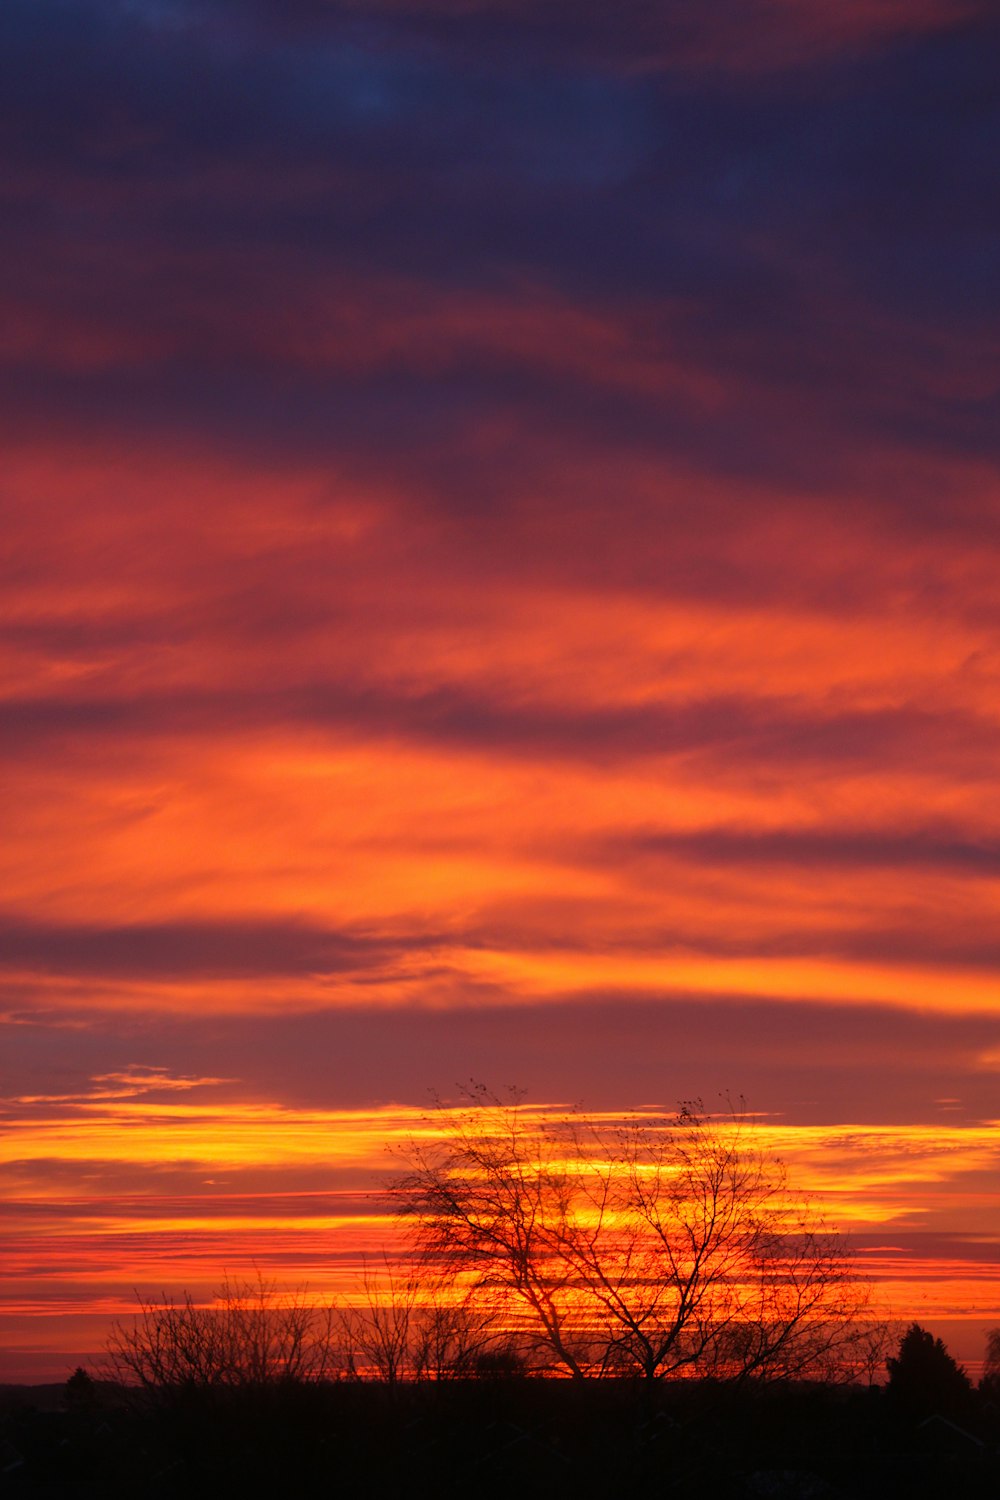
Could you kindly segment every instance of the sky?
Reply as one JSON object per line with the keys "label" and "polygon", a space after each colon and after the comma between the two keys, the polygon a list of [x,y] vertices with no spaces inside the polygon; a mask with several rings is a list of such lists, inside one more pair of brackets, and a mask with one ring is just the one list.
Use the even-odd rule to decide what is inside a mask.
{"label": "sky", "polygon": [[297,0],[5,0],[0,17],[0,508],[0,1214],[0,1379],[63,1379],[143,1293],[211,1287],[253,1265],[287,1282],[336,1291],[391,1231],[373,1193],[434,1094],[453,1099],[464,1079],[523,1088],[534,1105],[616,1112],[742,1094],[797,1182],[845,1229],[895,1315],[927,1322],[971,1362],[1000,1311],[1000,391],[997,11],[982,0]]}

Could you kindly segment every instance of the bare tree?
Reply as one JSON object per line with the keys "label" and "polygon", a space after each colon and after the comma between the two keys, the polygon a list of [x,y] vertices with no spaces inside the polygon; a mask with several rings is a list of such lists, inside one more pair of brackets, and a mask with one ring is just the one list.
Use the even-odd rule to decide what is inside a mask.
{"label": "bare tree", "polygon": [[346,1374],[353,1379],[375,1379],[393,1386],[413,1373],[413,1344],[419,1295],[419,1283],[412,1271],[398,1269],[385,1256],[380,1270],[364,1265],[361,1280],[361,1296],[359,1302],[339,1307],[337,1314],[341,1354]]}
{"label": "bare tree", "polygon": [[225,1280],[209,1306],[198,1305],[187,1292],[178,1300],[164,1294],[159,1301],[139,1299],[139,1313],[130,1325],[115,1322],[105,1348],[110,1375],[119,1380],[151,1389],[186,1387],[243,1387],[322,1379],[334,1370],[335,1343],[332,1307],[315,1305],[304,1290],[285,1292],[259,1274],[254,1281]]}
{"label": "bare tree", "polygon": [[415,1266],[395,1264],[385,1256],[380,1266],[364,1266],[355,1298],[341,1304],[316,1305],[305,1290],[283,1291],[259,1275],[255,1281],[225,1280],[208,1305],[197,1303],[190,1293],[139,1301],[138,1315],[129,1323],[114,1322],[105,1347],[107,1377],[152,1391],[261,1387],[330,1379],[372,1380],[393,1386],[410,1379],[438,1380],[477,1373],[483,1357],[507,1355],[507,1332],[496,1329],[490,1310],[453,1295]]}
{"label": "bare tree", "polygon": [[740,1107],[719,1123],[690,1103],[671,1116],[638,1116],[612,1127],[579,1114],[554,1121],[530,1116],[516,1092],[502,1099],[477,1086],[459,1110],[439,1110],[433,1131],[404,1151],[406,1169],[393,1186],[396,1205],[411,1218],[418,1254],[515,1333],[539,1360],[574,1376],[633,1373],[651,1380],[686,1371],[733,1379],[849,1374],[863,1361],[863,1343],[872,1333],[865,1286],[853,1277],[847,1248],[792,1198],[781,1164],[761,1151]]}
{"label": "bare tree", "polygon": [[[422,1265],[399,1266],[384,1256],[380,1267],[363,1266],[359,1294],[336,1310],[340,1365],[348,1378],[395,1385],[407,1379],[439,1380],[475,1375],[481,1360],[499,1348],[493,1310],[471,1302],[468,1296],[456,1296]],[[508,1342],[501,1331],[500,1344]]]}
{"label": "bare tree", "polygon": [[484,1306],[499,1320],[516,1325],[527,1347],[541,1352],[575,1376],[583,1376],[590,1361],[576,1314],[576,1275],[559,1246],[571,1228],[572,1193],[568,1174],[546,1135],[526,1128],[518,1096],[503,1102],[479,1088],[469,1109],[440,1113],[446,1128],[410,1145],[405,1154],[408,1170],[392,1187],[397,1207],[413,1217],[419,1261]]}
{"label": "bare tree", "polygon": [[413,1349],[413,1372],[416,1377],[438,1381],[476,1376],[486,1371],[496,1371],[506,1362],[511,1363],[510,1340],[505,1330],[497,1327],[494,1311],[465,1295],[459,1300],[451,1299],[445,1290],[436,1294],[420,1309]]}

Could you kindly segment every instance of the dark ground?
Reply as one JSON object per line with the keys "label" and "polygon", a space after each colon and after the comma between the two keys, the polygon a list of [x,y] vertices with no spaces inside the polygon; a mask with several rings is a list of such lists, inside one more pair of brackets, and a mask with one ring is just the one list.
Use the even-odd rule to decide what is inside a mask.
{"label": "dark ground", "polygon": [[271,1491],[282,1497],[345,1494],[358,1498],[431,1496],[528,1497],[647,1495],[768,1500],[859,1500],[947,1495],[969,1500],[1000,1495],[1000,1416],[992,1405],[976,1399],[960,1418],[921,1420],[897,1409],[881,1390],[797,1386],[746,1391],[691,1382],[660,1386],[651,1395],[623,1381],[588,1384],[526,1379],[410,1385],[341,1384],[252,1390],[176,1392],[150,1400],[108,1385],[69,1391],[60,1402],[50,1387],[0,1389],[0,1497],[152,1497],[241,1496]]}

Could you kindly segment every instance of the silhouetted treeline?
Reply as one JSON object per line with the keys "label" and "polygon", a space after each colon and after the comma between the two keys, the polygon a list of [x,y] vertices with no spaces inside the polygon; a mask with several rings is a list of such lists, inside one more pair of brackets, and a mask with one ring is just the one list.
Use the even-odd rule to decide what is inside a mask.
{"label": "silhouetted treeline", "polygon": [[30,1390],[0,1398],[0,1495],[31,1497],[185,1497],[268,1493],[287,1495],[545,1497],[644,1493],[805,1500],[884,1500],[885,1495],[995,1497],[1000,1490],[1000,1416],[991,1400],[970,1388],[960,1416],[915,1418],[884,1388],[837,1387],[800,1383],[737,1388],[712,1381],[676,1380],[656,1386],[625,1380],[586,1382],[501,1377],[387,1384],[340,1381],[144,1391],[77,1379],[57,1410],[34,1409]]}

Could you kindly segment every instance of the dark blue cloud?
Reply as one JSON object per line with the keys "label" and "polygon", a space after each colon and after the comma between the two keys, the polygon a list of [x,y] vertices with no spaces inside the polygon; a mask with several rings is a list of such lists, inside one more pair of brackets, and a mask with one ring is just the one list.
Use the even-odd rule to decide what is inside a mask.
{"label": "dark blue cloud", "polygon": [[[798,831],[783,829],[775,831],[707,830],[690,833],[655,833],[630,839],[620,847],[626,857],[643,853],[691,859],[699,864],[777,866],[850,870],[898,868],[952,871],[992,878],[1000,876],[1000,844],[990,837],[978,839],[953,830],[916,828],[911,831],[876,829]],[[613,854],[613,848],[603,846],[598,857]]]}
{"label": "dark blue cloud", "polygon": [[[998,457],[995,356],[981,328],[991,309],[1000,210],[991,182],[1000,139],[989,21],[889,40],[872,49],[819,51],[803,69],[717,69],[697,61],[710,38],[695,6],[671,6],[651,22],[649,7],[564,7],[494,6],[454,15],[447,6],[297,7],[68,3],[43,8],[13,0],[0,21],[0,128],[8,165],[2,271],[12,299],[58,322],[71,314],[138,345],[99,370],[70,371],[38,354],[9,358],[0,378],[10,419],[22,432],[66,428],[130,435],[194,435],[215,444],[391,464],[412,475],[499,415],[527,455],[542,436],[818,493],[856,484],[867,453],[887,444],[927,455]],[[411,307],[442,291],[532,288],[623,318],[649,359],[680,363],[720,384],[720,401],[700,412],[674,394],[616,390],[592,372],[546,370],[482,347],[455,361],[386,356],[364,375],[301,366],[274,336],[288,316],[310,326],[332,284],[342,298],[373,273],[412,279]],[[946,523],[952,500],[906,495],[903,525],[916,512]],[[642,70],[653,27],[678,65]],[[443,485],[475,492],[459,455]],[[491,503],[502,503],[523,476],[499,474]],[[712,21],[713,35],[740,28],[738,6]],[[147,338],[168,333],[174,347],[151,353]],[[891,509],[894,501],[870,490],[867,504]]]}
{"label": "dark blue cloud", "polygon": [[442,939],[427,931],[398,934],[327,930],[306,922],[265,919],[172,921],[131,924],[56,924],[0,916],[0,969],[55,974],[99,975],[137,979],[199,976],[203,979],[281,975],[291,979],[317,973],[395,972],[419,954],[435,947]]}
{"label": "dark blue cloud", "polygon": [[407,691],[353,680],[320,679],[308,687],[287,689],[277,681],[261,681],[245,692],[197,691],[143,695],[9,699],[0,705],[0,746],[17,755],[28,744],[49,742],[57,754],[92,737],[157,737],[168,723],[173,732],[205,736],[272,725],[299,725],[365,739],[434,744],[499,755],[614,765],[649,757],[703,755],[706,770],[755,766],[780,771],[809,765],[887,771],[919,769],[968,778],[991,775],[995,761],[995,725],[991,717],[906,703],[894,708],[823,711],[788,698],[726,694],[679,702],[595,706],[524,702],[518,693],[454,686]]}

